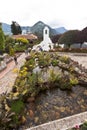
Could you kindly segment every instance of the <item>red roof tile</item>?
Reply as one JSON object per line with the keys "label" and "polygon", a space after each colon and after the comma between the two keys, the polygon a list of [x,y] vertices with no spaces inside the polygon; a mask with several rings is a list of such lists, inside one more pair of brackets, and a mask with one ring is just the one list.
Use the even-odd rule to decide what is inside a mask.
{"label": "red roof tile", "polygon": [[35,35],[33,34],[26,34],[24,35],[20,34],[18,35],[12,35],[12,38],[16,39],[21,38],[25,38],[29,40],[35,40],[39,38]]}

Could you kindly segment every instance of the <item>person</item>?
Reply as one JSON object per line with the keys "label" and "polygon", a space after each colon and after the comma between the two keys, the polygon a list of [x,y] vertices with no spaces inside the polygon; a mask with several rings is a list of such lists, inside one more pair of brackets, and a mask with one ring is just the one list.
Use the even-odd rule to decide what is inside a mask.
{"label": "person", "polygon": [[26,49],[25,52],[26,55],[28,55],[28,49]]}
{"label": "person", "polygon": [[42,53],[43,50],[41,46],[39,49]]}
{"label": "person", "polygon": [[17,60],[17,56],[15,55],[14,54],[14,59],[16,66],[18,64]]}

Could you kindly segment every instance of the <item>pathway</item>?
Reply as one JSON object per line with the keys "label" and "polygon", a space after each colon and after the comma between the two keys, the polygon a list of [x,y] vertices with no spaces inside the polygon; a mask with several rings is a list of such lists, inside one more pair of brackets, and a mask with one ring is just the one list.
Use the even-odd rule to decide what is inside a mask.
{"label": "pathway", "polygon": [[6,69],[1,72],[0,73],[0,94],[4,93],[5,92],[10,92],[12,88],[12,87],[14,84],[15,80],[17,76],[17,73],[15,73],[12,71],[19,70],[22,65],[24,64],[25,58],[26,57],[24,53],[22,54],[18,57],[18,63],[16,66],[14,61],[13,61],[8,64]]}
{"label": "pathway", "polygon": [[77,61],[78,61],[79,64],[83,64],[81,65],[87,69],[87,53],[67,53],[63,52],[65,53],[61,52],[58,52],[59,55],[65,55],[69,56],[72,60]]}

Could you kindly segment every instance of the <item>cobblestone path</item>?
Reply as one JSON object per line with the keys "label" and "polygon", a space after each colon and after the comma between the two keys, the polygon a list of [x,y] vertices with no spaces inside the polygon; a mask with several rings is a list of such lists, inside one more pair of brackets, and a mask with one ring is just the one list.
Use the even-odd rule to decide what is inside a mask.
{"label": "cobblestone path", "polygon": [[0,94],[4,93],[5,92],[10,92],[12,88],[12,87],[14,84],[15,80],[17,76],[17,73],[12,72],[16,69],[19,70],[22,65],[24,64],[25,60],[25,54],[24,53],[22,54],[18,57],[18,63],[16,66],[14,61],[13,61],[8,64],[6,69],[1,72],[0,75]]}

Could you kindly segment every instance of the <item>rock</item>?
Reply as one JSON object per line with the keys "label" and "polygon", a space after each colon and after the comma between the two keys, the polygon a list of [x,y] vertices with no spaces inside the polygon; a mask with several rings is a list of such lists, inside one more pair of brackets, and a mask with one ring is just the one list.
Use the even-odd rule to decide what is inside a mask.
{"label": "rock", "polygon": [[86,95],[87,95],[87,90],[85,90],[83,94]]}
{"label": "rock", "polygon": [[30,55],[25,58],[26,60],[27,61],[31,59],[32,57]]}
{"label": "rock", "polygon": [[44,111],[42,111],[42,114],[41,112],[43,120],[46,120],[48,116],[46,112]]}
{"label": "rock", "polygon": [[56,119],[60,118],[60,113],[59,112],[55,112]]}
{"label": "rock", "polygon": [[59,110],[59,107],[55,106],[54,107],[55,110]]}
{"label": "rock", "polygon": [[26,119],[23,115],[21,118],[21,122],[23,125],[26,121]]}
{"label": "rock", "polygon": [[30,118],[33,118],[34,116],[34,112],[31,110],[29,110],[29,114]]}
{"label": "rock", "polygon": [[60,107],[60,111],[63,112],[65,111],[65,107]]}
{"label": "rock", "polygon": [[50,104],[46,103],[44,105],[45,108],[49,106],[48,105]]}
{"label": "rock", "polygon": [[38,105],[37,108],[40,112],[41,111],[43,107],[44,106]]}
{"label": "rock", "polygon": [[81,107],[84,111],[85,110],[85,106],[83,105],[81,105]]}
{"label": "rock", "polygon": [[37,123],[38,123],[39,119],[39,117],[35,117],[34,122]]}
{"label": "rock", "polygon": [[67,105],[66,108],[65,108],[67,112],[70,112],[70,109]]}
{"label": "rock", "polygon": [[65,75],[69,75],[69,72],[68,71],[64,71],[64,73]]}
{"label": "rock", "polygon": [[35,101],[35,97],[31,97],[27,99],[27,102],[34,102]]}

